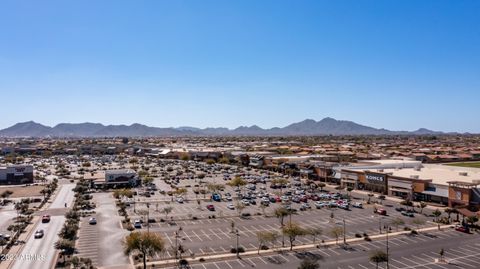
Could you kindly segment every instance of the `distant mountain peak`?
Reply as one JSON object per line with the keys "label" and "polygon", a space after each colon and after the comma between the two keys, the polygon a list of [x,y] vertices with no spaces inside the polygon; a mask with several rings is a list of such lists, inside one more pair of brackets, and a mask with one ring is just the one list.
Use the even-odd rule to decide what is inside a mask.
{"label": "distant mountain peak", "polygon": [[98,123],[61,123],[52,128],[33,121],[21,122],[0,131],[0,137],[44,137],[48,136],[55,137],[116,137],[120,136],[124,137],[167,136],[218,136],[222,135],[271,136],[310,136],[333,135],[404,135],[412,134],[417,135],[442,134],[437,132],[422,128],[412,132],[398,131],[392,131],[385,129],[379,129],[355,123],[351,121],[339,120],[330,117],[326,117],[318,121],[312,119],[308,119],[282,127],[275,127],[268,129],[264,129],[256,125],[246,126],[240,126],[234,129],[230,129],[221,127],[210,127],[203,129],[187,126],[175,128],[164,128],[152,127],[138,123],[134,123],[130,125],[105,125]]}

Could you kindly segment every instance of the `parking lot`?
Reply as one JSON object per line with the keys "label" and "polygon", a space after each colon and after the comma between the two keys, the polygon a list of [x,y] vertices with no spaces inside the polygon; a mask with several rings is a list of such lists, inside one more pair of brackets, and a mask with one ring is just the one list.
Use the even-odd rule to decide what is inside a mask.
{"label": "parking lot", "polygon": [[[274,214],[275,209],[288,206],[295,211],[291,216],[291,220],[297,223],[303,228],[322,228],[323,234],[314,238],[317,242],[333,240],[330,231],[337,226],[343,227],[343,221],[345,221],[346,238],[352,238],[359,235],[374,235],[384,231],[386,225],[390,225],[393,232],[398,228],[391,224],[394,219],[401,219],[405,225],[398,225],[400,230],[405,227],[418,228],[432,225],[429,218],[421,214],[414,214],[415,218],[404,216],[396,210],[401,206],[387,200],[380,204],[366,204],[366,198],[358,195],[351,195],[351,203],[362,203],[364,208],[355,208],[351,206],[347,210],[334,206],[323,206],[317,210],[314,199],[306,199],[306,202],[293,202],[294,197],[308,197],[304,194],[313,193],[298,179],[286,178],[290,184],[284,188],[272,188],[271,180],[278,174],[265,175],[265,171],[258,171],[254,169],[239,173],[244,177],[248,179],[255,188],[250,188],[243,187],[240,191],[234,187],[226,184],[233,176],[226,178],[224,169],[232,169],[217,167],[218,171],[205,176],[202,181],[222,185],[223,191],[216,191],[221,197],[221,201],[212,201],[210,193],[194,195],[193,190],[200,180],[193,178],[179,179],[177,185],[187,188],[187,194],[183,195],[181,200],[177,201],[178,196],[161,194],[159,190],[163,190],[165,182],[158,178],[154,180],[158,190],[149,190],[149,197],[141,196],[135,196],[135,204],[130,205],[128,210],[130,218],[143,220],[142,230],[147,227],[145,211],[148,211],[148,217],[156,222],[148,224],[150,231],[161,234],[171,246],[175,244],[175,232],[179,231],[177,239],[185,249],[185,255],[203,255],[228,252],[235,247],[237,235],[232,231],[238,230],[240,246],[247,250],[254,250],[258,248],[257,232],[272,231],[280,232],[280,221]],[[343,198],[332,199],[334,190],[321,192],[317,190],[314,195],[329,197],[317,200],[321,203],[341,202]],[[242,201],[238,196],[248,192],[253,196],[240,212],[236,209],[228,208],[229,203],[235,207]],[[277,201],[270,202],[268,206],[262,208],[259,197],[268,193],[270,197],[276,197]],[[313,236],[300,236],[295,240],[296,245],[313,243]],[[171,258],[175,255],[169,250],[163,255],[156,255],[155,259]],[[384,216],[373,213],[375,208],[384,208],[388,213]],[[412,223],[413,219],[418,219],[424,222],[417,225]],[[163,212],[163,208],[172,208],[168,215]],[[215,209],[211,211],[207,209],[207,205],[213,205]],[[286,216],[283,223],[290,222],[290,216]],[[144,193],[145,189],[139,188],[138,193]],[[344,192],[335,197],[346,196]],[[289,201],[278,201],[286,197]],[[308,204],[310,208],[300,209]],[[240,214],[248,216],[240,218]],[[426,208],[423,213],[429,213]],[[276,244],[281,245],[281,239]],[[233,199],[226,199],[230,195]]]}
{"label": "parking lot", "polygon": [[[453,230],[438,231],[420,234],[415,236],[407,235],[398,236],[389,240],[390,256],[389,268],[444,268],[480,268],[480,255],[478,251],[480,235],[470,235],[458,232]],[[318,259],[321,268],[339,268],[358,269],[375,268],[376,264],[369,262],[368,256],[371,251],[379,249],[385,250],[386,240],[363,242],[350,245],[351,249],[347,250],[340,247],[321,248],[308,251],[285,252],[223,261],[194,264],[190,267],[197,269],[250,268],[271,269],[269,268],[295,268],[300,264],[301,260],[308,257]],[[439,258],[440,247],[445,249],[445,258],[450,264],[441,264],[434,261]],[[458,246],[458,241],[463,241],[462,245]],[[385,264],[380,264],[383,269]]]}

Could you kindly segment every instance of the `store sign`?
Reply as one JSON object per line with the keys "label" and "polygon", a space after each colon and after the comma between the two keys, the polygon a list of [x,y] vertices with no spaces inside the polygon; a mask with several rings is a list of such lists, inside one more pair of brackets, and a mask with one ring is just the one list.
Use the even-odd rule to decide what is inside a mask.
{"label": "store sign", "polygon": [[385,182],[385,175],[373,174],[366,174],[366,179],[369,183],[376,184],[384,184]]}

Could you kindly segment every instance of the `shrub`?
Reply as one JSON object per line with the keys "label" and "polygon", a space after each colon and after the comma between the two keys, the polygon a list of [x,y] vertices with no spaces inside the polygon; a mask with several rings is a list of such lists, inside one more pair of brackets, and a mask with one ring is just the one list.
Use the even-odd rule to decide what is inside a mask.
{"label": "shrub", "polygon": [[360,238],[363,236],[361,234],[357,233],[355,235],[356,238]]}

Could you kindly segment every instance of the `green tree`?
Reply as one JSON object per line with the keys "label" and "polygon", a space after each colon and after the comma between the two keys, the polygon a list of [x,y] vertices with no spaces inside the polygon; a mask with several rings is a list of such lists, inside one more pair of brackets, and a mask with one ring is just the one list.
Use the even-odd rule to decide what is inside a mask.
{"label": "green tree", "polygon": [[146,261],[148,256],[152,256],[159,253],[163,252],[165,249],[165,244],[163,239],[160,235],[156,233],[140,232],[133,232],[126,237],[123,243],[124,247],[124,251],[127,256],[133,253],[137,252],[142,254],[143,262],[143,268],[145,269],[147,268]]}
{"label": "green tree", "polygon": [[258,248],[258,252],[256,253],[260,254],[260,249],[261,251],[262,246],[266,246],[269,242],[273,242],[276,238],[277,237],[277,233],[276,232],[266,231],[259,231],[261,232],[257,232]]}
{"label": "green tree", "polygon": [[420,214],[424,213],[423,212],[423,209],[428,205],[426,203],[422,201],[422,203],[421,201],[419,205],[420,209]]}
{"label": "green tree", "polygon": [[472,226],[477,222],[478,222],[479,218],[476,216],[470,216],[466,218],[467,223],[471,224],[469,225]]}
{"label": "green tree", "polygon": [[64,264],[65,262],[66,255],[70,255],[74,253],[75,247],[75,242],[72,240],[64,239],[60,239],[54,243],[56,244],[54,245],[55,249],[62,251],[63,259]]}
{"label": "green tree", "polygon": [[404,220],[399,217],[397,217],[391,221],[391,225],[395,226],[395,227],[398,232],[399,228],[400,225],[404,225],[405,224]]}
{"label": "green tree", "polygon": [[319,183],[318,186],[319,187],[321,192],[323,192],[323,188],[327,185],[324,183]]}
{"label": "green tree", "polygon": [[[280,229],[283,230],[284,225],[284,221],[285,217],[289,214],[289,212],[286,208],[282,207],[280,207],[275,209],[274,214],[277,218],[279,221],[280,225]],[[282,232],[282,247],[284,247],[284,235]]]}
{"label": "green tree", "polygon": [[172,206],[168,206],[162,209],[162,213],[166,214],[165,215],[166,220],[168,219],[168,215],[173,211],[173,207]]}
{"label": "green tree", "polygon": [[413,224],[417,226],[417,230],[421,225],[425,224],[425,221],[422,219],[416,218],[412,220],[412,224]]}
{"label": "green tree", "polygon": [[336,226],[337,227],[333,227],[330,231],[330,235],[335,238],[336,242],[337,246],[338,245],[338,241],[339,237],[343,235],[344,231],[343,228]]}
{"label": "green tree", "polygon": [[313,243],[314,245],[317,237],[322,235],[323,231],[322,228],[318,227],[313,227],[308,229],[307,228],[306,233],[311,236],[312,236],[313,239]]}
{"label": "green tree", "polygon": [[386,262],[387,262],[388,258],[387,254],[384,252],[380,250],[376,250],[370,254],[369,259],[370,261],[376,264],[376,268],[378,269],[379,263]]}
{"label": "green tree", "polygon": [[454,209],[449,207],[448,207],[444,209],[444,211],[448,216],[448,220],[450,224],[451,221],[451,214],[454,213]]}
{"label": "green tree", "polygon": [[383,204],[383,202],[386,198],[385,195],[379,195],[378,198],[380,200],[380,204]]}
{"label": "green tree", "polygon": [[294,249],[293,248],[293,243],[299,235],[300,236],[305,235],[306,233],[305,229],[304,229],[299,225],[293,222],[289,222],[288,224],[284,226],[282,230],[282,234],[286,235],[289,239],[290,245],[290,250]]}
{"label": "green tree", "polygon": [[441,215],[441,211],[437,209],[436,210],[432,212],[432,214],[435,218],[435,222],[438,222],[438,219]]}
{"label": "green tree", "polygon": [[305,258],[307,259],[303,259],[298,268],[299,269],[319,269],[320,267],[318,260],[310,258]]}

